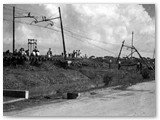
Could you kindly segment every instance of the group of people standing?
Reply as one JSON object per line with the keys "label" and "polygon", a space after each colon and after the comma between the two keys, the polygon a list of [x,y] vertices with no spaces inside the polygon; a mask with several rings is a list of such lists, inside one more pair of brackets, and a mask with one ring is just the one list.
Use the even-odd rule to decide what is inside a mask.
{"label": "group of people standing", "polygon": [[17,49],[14,50],[13,55],[18,56],[16,55],[21,56],[29,56],[29,50],[25,50],[24,48],[20,48],[18,52]]}
{"label": "group of people standing", "polygon": [[72,53],[68,53],[68,57],[71,58],[76,58],[80,57],[81,52],[79,51],[81,50],[73,50],[73,52]]}
{"label": "group of people standing", "polygon": [[[136,70],[137,72],[142,70],[142,63],[141,62],[137,62],[136,66]],[[118,70],[120,70],[120,69],[122,65],[121,66],[121,61],[119,59],[118,64]],[[110,58],[109,63],[109,69],[111,69],[112,60]]]}
{"label": "group of people standing", "polygon": [[[118,71],[121,67],[121,61],[119,59],[118,64]],[[110,58],[109,63],[109,69],[111,69],[112,60]]]}
{"label": "group of people standing", "polygon": [[40,53],[36,45],[33,51],[32,50],[31,56],[40,56]]}
{"label": "group of people standing", "polygon": [[[16,48],[13,54],[15,55],[28,56],[40,56],[40,53],[36,45],[35,47],[31,53],[29,53],[29,50],[25,50],[24,48],[20,48],[18,52]],[[71,58],[78,58],[79,57],[81,53],[80,50],[73,50],[73,52],[72,53],[68,53],[68,57]],[[46,55],[47,55],[48,58],[51,58],[52,56],[52,50],[50,47],[49,50],[48,50]],[[62,55],[63,57],[63,52]]]}
{"label": "group of people standing", "polygon": [[[15,51],[14,50],[13,55],[27,56],[40,56],[40,53],[36,45],[35,47],[31,53],[29,53],[29,50],[25,50],[24,48],[20,48],[18,52],[16,48]],[[52,51],[50,47],[47,53],[47,56],[50,57],[52,56]]]}
{"label": "group of people standing", "polygon": [[[25,56],[29,56],[29,50],[25,50],[24,48],[20,48],[18,52],[16,48],[13,54],[16,55]],[[78,58],[79,57],[81,53],[80,50],[73,50],[73,52],[72,53],[68,53],[68,57],[71,58]],[[30,56],[40,56],[40,53],[36,45],[34,49],[31,53]],[[142,69],[142,63],[141,62],[137,62],[136,69],[136,71],[141,71]],[[50,58],[52,57],[52,51],[50,47],[49,50],[47,52],[47,57]],[[121,66],[121,62],[119,59],[118,64],[118,70],[120,70]],[[109,69],[111,69],[112,61],[110,58],[109,63]],[[63,57],[63,52],[62,55]]]}

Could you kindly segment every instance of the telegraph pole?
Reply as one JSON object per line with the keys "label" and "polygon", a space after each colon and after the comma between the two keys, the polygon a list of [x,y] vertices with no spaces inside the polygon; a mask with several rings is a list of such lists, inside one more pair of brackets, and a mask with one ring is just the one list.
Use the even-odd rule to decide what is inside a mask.
{"label": "telegraph pole", "polygon": [[64,37],[63,26],[62,22],[61,13],[60,7],[58,7],[59,11],[60,22],[61,26],[62,39],[63,45],[63,50],[64,58],[66,61],[66,53],[65,42]]}
{"label": "telegraph pole", "polygon": [[122,45],[120,49],[120,51],[116,62],[117,64],[120,57],[122,49],[124,45],[125,39],[122,43]]}
{"label": "telegraph pole", "polygon": [[153,60],[155,57],[155,48],[153,54]]}
{"label": "telegraph pole", "polygon": [[[133,46],[133,36],[134,32],[132,32],[132,41],[131,46],[132,48]],[[132,58],[132,54],[133,50],[131,47],[131,59]]]}
{"label": "telegraph pole", "polygon": [[13,52],[14,54],[15,46],[15,7],[13,7]]}

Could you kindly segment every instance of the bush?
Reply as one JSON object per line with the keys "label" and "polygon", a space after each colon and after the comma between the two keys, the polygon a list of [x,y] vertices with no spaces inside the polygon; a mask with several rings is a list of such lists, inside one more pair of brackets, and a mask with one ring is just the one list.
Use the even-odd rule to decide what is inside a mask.
{"label": "bush", "polygon": [[105,87],[106,85],[107,87],[112,79],[112,75],[108,74],[105,74],[103,78],[103,82],[105,83]]}
{"label": "bush", "polygon": [[143,79],[149,79],[150,77],[150,73],[149,75],[150,71],[146,68],[142,70],[142,75]]}
{"label": "bush", "polygon": [[67,61],[63,60],[58,60],[53,64],[55,65],[61,68],[63,68],[65,69],[69,66],[68,65]]}

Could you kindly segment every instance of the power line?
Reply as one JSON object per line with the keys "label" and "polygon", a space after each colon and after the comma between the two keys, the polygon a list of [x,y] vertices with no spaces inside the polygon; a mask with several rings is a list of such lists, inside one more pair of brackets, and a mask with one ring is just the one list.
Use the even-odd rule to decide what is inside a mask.
{"label": "power line", "polygon": [[[65,29],[65,31],[67,31],[71,33],[72,33],[72,35],[76,36],[74,38],[78,36],[82,38],[88,39],[89,41],[90,43],[91,41],[89,40],[91,40],[93,39],[87,38],[85,38],[85,37],[74,33]],[[30,24],[25,22],[18,21],[14,21],[18,23],[23,23],[28,25],[32,25]],[[56,32],[60,32],[62,31],[51,28],[48,28],[48,26],[47,29],[58,31]],[[45,28],[47,27],[39,26],[41,25],[32,24],[34,26],[38,26],[44,28]],[[101,47],[97,46],[97,47],[101,48],[102,49]],[[94,41],[99,42],[95,40],[94,40]],[[95,44],[92,45],[96,46]],[[106,43],[105,43],[105,44],[109,45]],[[79,40],[81,40],[80,38]],[[106,50],[105,48],[104,50]],[[109,52],[111,52],[110,50]],[[11,20],[10,19],[10,21],[11,21]]]}
{"label": "power line", "polygon": [[[47,27],[46,27],[39,25],[27,23],[27,22],[16,21],[14,22],[19,23],[33,26],[40,27],[46,29],[48,29],[53,30],[57,32],[62,32],[59,30],[55,29]],[[115,55],[115,53],[113,53],[113,52],[103,48],[92,43],[90,42],[92,41],[86,41],[89,43],[93,45],[94,46],[106,51]],[[76,38],[79,36],[76,36],[72,34],[73,35],[66,33],[67,36],[74,38],[77,40],[79,40],[83,42],[85,42],[85,41],[79,38]],[[12,20],[3,19],[6,21],[8,21],[12,22]],[[140,49],[140,52],[149,53],[146,51],[141,51]]]}
{"label": "power line", "polygon": [[[47,29],[53,30],[57,32],[62,32],[56,29],[45,27],[40,25],[32,24],[26,22],[16,21],[18,20],[14,21],[17,23],[26,24],[27,25],[39,27]],[[12,20],[8,20],[4,18],[3,20],[7,21],[12,22]]]}
{"label": "power line", "polygon": [[10,16],[14,14],[7,11],[6,11],[4,12],[3,13],[4,16],[9,15]]}
{"label": "power line", "polygon": [[[31,11],[24,9],[23,9],[16,6],[11,5],[7,4],[9,7],[15,7],[17,9],[15,10],[24,11],[23,14],[24,12],[28,13]],[[44,15],[40,14],[36,12],[32,12],[34,11],[30,12],[33,13],[37,15],[44,16],[46,15]],[[55,16],[58,12],[58,9],[57,12],[56,12],[51,16]]]}
{"label": "power line", "polygon": [[[86,41],[94,46],[106,51],[115,55],[115,53],[106,49],[103,48],[92,43],[91,42],[90,40]],[[81,37],[83,36],[79,36],[80,35],[76,34],[70,31],[70,33],[72,33],[72,36],[69,34],[66,35],[81,41],[84,42],[85,42],[85,41],[78,38],[77,39],[77,35],[80,37]],[[67,31],[65,28],[65,33]],[[98,41],[97,41],[95,42],[100,42]],[[85,37],[85,39],[86,39],[86,38]],[[91,38],[91,40],[92,40],[92,39]]]}
{"label": "power line", "polygon": [[[84,36],[84,35],[80,35],[78,32],[75,32],[76,31],[68,27],[64,26],[64,30],[66,30],[67,32],[70,32],[71,34],[74,34],[84,38],[86,39],[92,40],[97,42],[97,40],[94,40],[95,39],[89,38],[90,37]],[[110,42],[98,41],[108,45],[108,44],[112,44],[112,45],[121,45],[121,43],[110,43]],[[60,28],[58,25],[56,25],[56,23],[55,23],[56,27],[59,27]],[[82,33],[85,33],[86,34],[86,32],[83,31]],[[90,32],[89,34],[91,34]],[[69,30],[68,29],[69,29]],[[73,30],[73,31],[72,30]],[[74,32],[73,31],[74,31]]]}
{"label": "power line", "polygon": [[[62,31],[58,30],[52,28],[48,28],[47,26],[47,28],[43,26],[37,25],[33,25],[32,23],[32,25],[28,23],[19,21],[14,21],[17,23],[27,24],[28,25],[35,26],[47,29],[53,30],[57,32],[61,32]],[[92,43],[88,41],[86,41],[96,47],[111,53],[115,55],[116,54],[112,52],[103,48]],[[84,42],[86,42],[80,39],[75,37],[76,36],[72,36],[68,34],[66,35],[81,41]],[[12,22],[12,20],[2,19],[6,21]]]}
{"label": "power line", "polygon": [[[84,36],[69,30],[65,29],[64,28],[65,31],[71,33],[73,35],[78,36],[82,38],[86,39],[90,41],[93,41],[101,43],[108,45],[108,44],[117,45],[121,45],[117,43],[118,44],[114,43],[111,43],[102,41],[98,41],[94,39]],[[55,26],[59,28],[61,27],[57,26]]]}
{"label": "power line", "polygon": [[[119,45],[121,45],[121,43],[113,43],[101,41],[99,41],[105,44]],[[65,29],[66,27],[68,32],[72,32],[73,33],[72,29],[73,31],[73,29],[69,28],[69,27],[64,26]],[[95,40],[93,39],[86,36],[81,35],[84,37],[86,37],[86,39]],[[87,34],[86,33],[85,31],[80,30],[82,31],[79,32],[83,33]],[[79,34],[77,31],[76,33],[74,29],[74,31],[75,34]],[[93,35],[93,33],[87,33],[88,34]],[[94,41],[98,42],[97,41],[97,40]],[[69,29],[69,30],[68,31],[68,29]]]}
{"label": "power line", "polygon": [[[13,15],[13,13],[9,11],[3,11],[3,15],[5,16],[9,15],[8,16],[12,17]],[[16,16],[21,15],[23,14],[15,13]]]}
{"label": "power line", "polygon": [[[114,43],[111,43],[102,41],[98,41],[94,39],[86,37],[87,36],[80,35],[77,33],[73,32],[70,30],[66,29],[67,28],[69,27],[63,27],[65,28],[64,30],[71,33],[72,34],[76,35],[85,39],[91,40],[96,42],[100,42],[107,45],[109,44],[116,45],[121,45],[117,43],[118,44]],[[27,11],[27,10],[16,7],[18,9],[23,11]],[[8,5],[12,7],[14,6],[10,5]],[[61,28],[58,26],[57,26],[57,27]],[[54,24],[56,24],[55,22]],[[56,14],[57,14],[57,13],[56,12]]]}
{"label": "power line", "polygon": [[91,44],[96,47],[108,52],[113,54],[116,55],[114,52],[108,50],[96,45],[92,43],[90,42],[92,41],[85,41],[78,38],[74,36],[72,36],[68,34],[67,36],[69,36],[83,42],[89,42],[87,43]]}
{"label": "power line", "polygon": [[[40,27],[46,29],[53,30],[57,32],[61,32],[62,31],[52,28],[46,27],[39,25],[35,24],[31,24],[26,22],[17,21],[17,20],[14,22],[24,24],[32,26]],[[77,39],[75,40],[81,40],[79,41],[85,42],[85,41],[80,39],[81,38],[77,38],[77,37],[81,37],[82,36],[78,36],[71,32],[73,34],[70,34],[66,33],[66,35],[70,37]],[[94,46],[106,51],[115,55],[116,54],[108,50],[96,45],[90,42],[92,41],[88,40],[87,42],[93,45]],[[148,53],[150,51],[139,50],[139,51],[144,53]],[[12,22],[12,20],[2,19],[6,21]],[[66,30],[64,31],[66,32]],[[98,41],[97,40],[97,42],[98,42]]]}
{"label": "power line", "polygon": [[[29,13],[29,11],[27,10],[21,9],[15,6],[8,5],[11,7],[15,7],[15,9],[16,11],[14,11],[22,14]],[[13,12],[13,8],[9,8],[3,7],[9,10],[12,10]],[[41,14],[33,12],[31,12],[39,15],[41,15]],[[17,10],[18,10],[19,11],[17,11]],[[22,11],[23,11],[23,12],[22,13]]]}
{"label": "power line", "polygon": [[[10,11],[13,15],[13,8],[8,8],[4,6],[2,7],[6,10],[2,11],[5,12],[7,9],[9,13]],[[27,13],[29,12],[25,12],[15,11],[15,14],[20,15],[22,15]]]}
{"label": "power line", "polygon": [[4,5],[3,4],[3,8],[10,10],[13,10],[13,8],[8,8],[8,6]]}
{"label": "power line", "polygon": [[[115,55],[114,53],[110,51],[96,45],[92,43],[91,42],[91,40],[95,41],[100,43],[100,42],[101,41],[98,41],[88,38],[85,37],[74,33],[65,29],[64,28],[65,32],[66,32],[66,31],[71,33],[72,35],[73,36],[69,35],[69,36],[79,40],[82,41],[82,40],[75,37],[80,37],[84,39],[84,38],[89,40],[86,42],[88,42],[95,46],[99,48],[109,52]],[[104,42],[105,43],[101,42],[102,43],[105,44],[107,44],[108,46],[108,44]],[[83,42],[85,42],[84,40]]]}
{"label": "power line", "polygon": [[[100,42],[100,41],[97,41],[93,39],[78,34],[67,29],[65,29],[66,32],[68,32],[72,34],[72,36],[69,35],[71,37],[75,38],[75,39],[82,41],[82,40],[77,38],[77,37],[81,37],[81,38],[89,40],[89,41],[86,41],[89,42],[89,43],[92,42],[90,40],[96,41],[96,42]],[[57,30],[52,28],[48,28],[48,27],[41,26],[36,24],[32,24],[32,26],[37,26],[37,27],[46,28],[51,30],[53,30],[58,32],[62,32],[60,30]],[[104,49],[105,48],[100,47],[92,43],[91,44],[101,49],[105,50],[106,51],[110,52],[111,53],[114,54],[114,53],[108,50]],[[23,24],[31,25],[30,23],[22,22],[21,21],[15,21],[16,23],[22,23]],[[114,46],[115,44],[112,43],[108,43],[108,44],[105,42],[101,41],[101,43],[109,45],[108,44],[113,44]],[[3,19],[7,21],[11,21],[11,20],[6,20],[6,19]],[[57,27],[59,27],[58,25]],[[145,52],[144,50],[143,52]],[[73,35],[75,35],[73,36]],[[6,8],[7,9],[7,8]],[[84,41],[83,41],[84,42]]]}

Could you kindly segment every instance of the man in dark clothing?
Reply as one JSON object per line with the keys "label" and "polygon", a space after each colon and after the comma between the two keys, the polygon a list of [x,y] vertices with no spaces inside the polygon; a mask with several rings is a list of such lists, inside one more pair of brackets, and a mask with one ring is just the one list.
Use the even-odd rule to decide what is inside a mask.
{"label": "man in dark clothing", "polygon": [[121,67],[121,61],[119,61],[118,64],[118,71]]}
{"label": "man in dark clothing", "polygon": [[140,62],[137,63],[136,71],[139,71],[140,69]]}
{"label": "man in dark clothing", "polygon": [[47,56],[50,58],[52,55],[52,51],[50,47],[47,53]]}
{"label": "man in dark clothing", "polygon": [[18,53],[17,49],[15,49],[13,55],[18,55]]}

